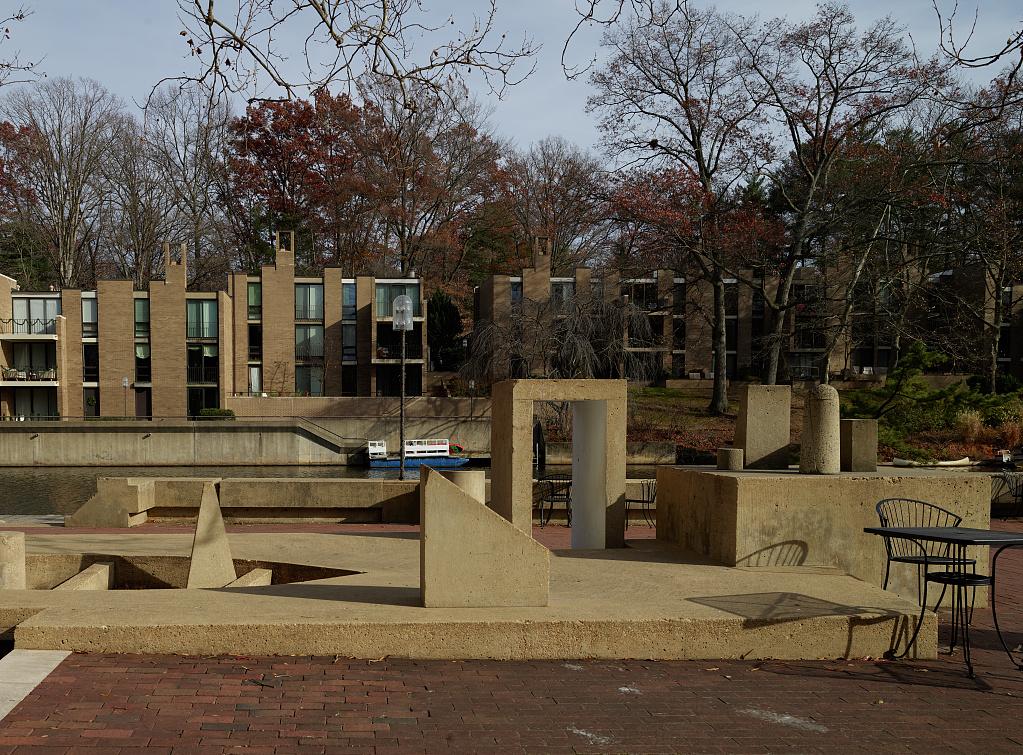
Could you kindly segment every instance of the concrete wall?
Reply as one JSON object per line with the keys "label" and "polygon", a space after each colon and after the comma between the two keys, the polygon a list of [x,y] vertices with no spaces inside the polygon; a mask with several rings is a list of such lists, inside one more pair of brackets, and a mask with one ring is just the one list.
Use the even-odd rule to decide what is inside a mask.
{"label": "concrete wall", "polygon": [[[298,416],[310,418],[398,417],[400,412],[399,398],[353,397],[325,396],[321,397],[230,397],[224,406],[233,410],[238,417],[293,417]],[[482,418],[489,417],[491,403],[489,399],[450,398],[421,396],[406,398],[406,416],[428,418]]]}
{"label": "concrete wall", "polygon": [[0,466],[147,466],[341,464],[346,463],[347,455],[290,422],[190,422],[186,421],[114,422],[54,422],[6,423],[0,430]]}
{"label": "concrete wall", "polygon": [[[880,525],[874,508],[879,500],[892,497],[906,497],[932,502],[963,516],[963,526],[987,528],[990,522],[991,481],[988,475],[976,473],[909,472],[847,473],[824,476],[777,472],[714,472],[662,466],[658,471],[657,516],[658,538],[671,541],[728,566],[832,566],[872,584],[882,584],[885,562],[883,538],[863,533],[863,528]],[[914,601],[917,597],[917,568],[895,564],[889,588]],[[986,549],[977,549],[978,564],[986,564]]]}

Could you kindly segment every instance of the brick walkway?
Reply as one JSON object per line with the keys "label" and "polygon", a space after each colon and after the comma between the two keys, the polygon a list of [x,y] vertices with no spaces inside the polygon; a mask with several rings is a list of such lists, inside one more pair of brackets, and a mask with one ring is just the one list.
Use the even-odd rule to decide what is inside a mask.
{"label": "brick walkway", "polygon": [[[1023,748],[1023,673],[1013,669],[997,644],[988,612],[977,609],[973,633],[978,679],[968,679],[958,656],[925,663],[860,661],[772,662],[629,662],[355,661],[339,658],[191,658],[160,656],[72,655],[0,724],[0,753],[101,752],[191,753],[446,752],[539,753],[610,752],[672,752],[881,751],[989,753]],[[1000,596],[1018,595],[1023,583],[1023,551],[1001,557]],[[1004,624],[1023,630],[1023,614],[1018,600],[1002,597]],[[541,536],[553,545],[565,532],[548,527]],[[1023,531],[1023,520],[994,525]],[[1022,630],[1010,636],[1013,645],[1023,642]]]}

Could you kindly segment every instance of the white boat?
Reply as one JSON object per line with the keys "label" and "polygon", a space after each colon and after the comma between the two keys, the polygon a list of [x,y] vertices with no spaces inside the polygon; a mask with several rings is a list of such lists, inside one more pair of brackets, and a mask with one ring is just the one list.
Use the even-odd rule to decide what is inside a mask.
{"label": "white boat", "polygon": [[[437,468],[447,468],[460,467],[469,463],[469,458],[462,456],[453,456],[451,452],[452,446],[449,439],[413,439],[405,441],[405,468],[427,466]],[[370,468],[399,468],[401,463],[399,454],[389,455],[385,441],[368,441],[367,446],[369,464]]]}

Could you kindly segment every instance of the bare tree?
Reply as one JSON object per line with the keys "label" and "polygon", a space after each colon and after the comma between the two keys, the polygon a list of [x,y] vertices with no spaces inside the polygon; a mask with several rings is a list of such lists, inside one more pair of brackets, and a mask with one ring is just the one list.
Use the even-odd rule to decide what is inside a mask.
{"label": "bare tree", "polygon": [[97,188],[102,162],[112,144],[113,129],[123,115],[122,102],[94,80],[59,78],[46,80],[9,92],[0,103],[2,114],[21,129],[9,152],[14,165],[32,191],[19,208],[24,219],[35,227],[42,238],[61,287],[76,287],[83,282],[85,253],[99,215],[102,197]]}
{"label": "bare tree", "polygon": [[480,320],[475,323],[467,360],[462,369],[464,378],[486,382],[509,378],[628,378],[642,380],[654,377],[655,367],[649,352],[630,350],[629,342],[657,345],[645,311],[631,303],[606,301],[597,297],[580,296],[568,302],[522,300],[507,317],[498,322]]}
{"label": "bare tree", "polygon": [[715,362],[713,391],[710,408],[715,413],[727,413],[725,278],[728,270],[727,251],[716,245],[722,201],[742,178],[756,172],[769,156],[759,130],[759,100],[751,94],[736,55],[735,29],[742,21],[734,18],[731,23],[714,11],[696,9],[688,3],[632,2],[633,12],[606,29],[603,45],[612,53],[608,63],[590,76],[597,91],[590,99],[590,107],[600,112],[605,145],[613,157],[627,157],[669,165],[675,173],[692,175],[703,195],[698,202],[704,209],[696,223],[706,230],[678,238],[695,242],[670,245],[674,258],[662,263],[676,270],[699,269],[714,289],[713,348]]}
{"label": "bare tree", "polygon": [[837,210],[822,202],[835,164],[848,144],[892,125],[897,117],[918,100],[934,91],[940,70],[934,62],[921,64],[904,40],[904,30],[888,17],[860,32],[848,6],[830,1],[819,6],[814,17],[800,24],[777,19],[765,22],[755,31],[747,26],[736,28],[735,41],[741,47],[751,86],[774,116],[791,159],[767,171],[788,226],[788,241],[783,256],[777,260],[777,290],[764,298],[774,315],[767,339],[765,381],[772,385],[778,378],[792,288],[797,269],[810,257],[809,239],[821,236],[822,227],[833,219]]}
{"label": "bare tree", "polygon": [[[393,82],[405,102],[414,107],[418,88],[426,87],[442,95],[450,90],[450,82],[475,73],[498,95],[507,86],[519,82],[514,70],[537,50],[528,38],[513,46],[496,30],[497,0],[490,0],[468,26],[459,26],[452,15],[442,20],[429,16],[419,0],[225,0],[178,0],[179,14],[184,27],[181,34],[200,67],[193,79],[212,92],[250,92],[258,87],[258,79],[268,80],[278,93],[288,98],[332,85],[352,85],[366,73]],[[417,40],[429,50],[428,54],[416,47]]]}
{"label": "bare tree", "polygon": [[146,111],[146,137],[151,146],[167,191],[171,193],[178,222],[177,235],[188,240],[192,257],[188,268],[190,284],[210,287],[221,286],[229,268],[229,238],[223,205],[219,199],[226,185],[227,133],[230,112],[225,105],[213,103],[193,86],[181,88],[169,86],[155,93]]}
{"label": "bare tree", "polygon": [[25,59],[19,50],[8,51],[13,32],[11,28],[14,24],[24,22],[33,12],[24,6],[21,6],[0,20],[0,87],[34,81],[39,73],[40,60]]}
{"label": "bare tree", "polygon": [[395,266],[403,275],[430,266],[429,253],[447,226],[472,214],[482,204],[484,185],[490,180],[499,155],[499,145],[490,133],[486,112],[476,103],[467,97],[452,93],[447,97],[437,97],[429,87],[418,91],[416,108],[411,112],[405,109],[401,92],[397,85],[384,81],[366,91],[366,97],[379,113],[383,124],[370,148],[368,171],[378,192],[387,246],[395,255]]}
{"label": "bare tree", "polygon": [[603,252],[608,233],[607,210],[602,183],[605,171],[597,159],[560,137],[550,137],[535,144],[527,151],[510,155],[503,169],[509,202],[516,219],[520,238],[547,237],[551,242],[551,268],[556,271],[567,270],[596,261]]}
{"label": "bare tree", "polygon": [[164,240],[177,235],[175,201],[160,164],[158,154],[144,132],[143,127],[132,115],[123,114],[112,127],[112,140],[95,181],[102,198],[100,206],[102,219],[99,231],[100,239],[107,254],[116,265],[120,276],[132,280],[136,288],[143,289],[159,271],[161,260],[161,245]]}

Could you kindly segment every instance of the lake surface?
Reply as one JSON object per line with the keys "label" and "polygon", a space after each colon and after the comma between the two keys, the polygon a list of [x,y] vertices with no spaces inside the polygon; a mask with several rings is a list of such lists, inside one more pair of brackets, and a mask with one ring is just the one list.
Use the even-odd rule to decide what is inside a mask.
{"label": "lake surface", "polygon": [[[238,466],[204,467],[16,467],[0,468],[0,514],[72,514],[96,492],[96,477],[297,477],[398,479],[398,470],[372,470],[364,467],[344,466],[318,466]],[[649,466],[628,467],[629,478],[655,477],[657,468]],[[571,473],[571,466],[547,465],[548,473]],[[406,479],[418,479],[418,470],[407,470]]]}

